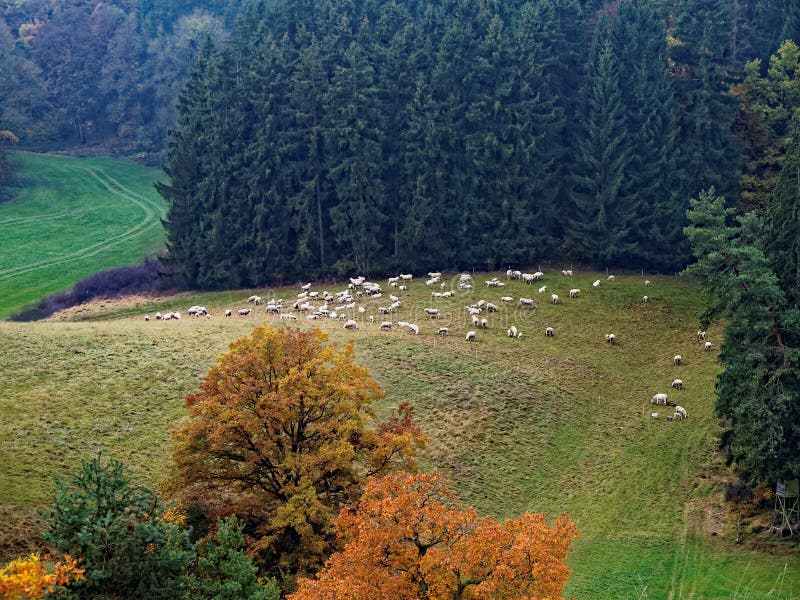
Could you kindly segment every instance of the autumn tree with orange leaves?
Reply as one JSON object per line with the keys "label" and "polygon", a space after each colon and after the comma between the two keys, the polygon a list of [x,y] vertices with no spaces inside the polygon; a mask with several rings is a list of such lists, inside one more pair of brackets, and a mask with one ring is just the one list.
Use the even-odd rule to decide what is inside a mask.
{"label": "autumn tree with orange leaves", "polygon": [[424,600],[493,599],[540,600],[560,598],[570,571],[564,563],[573,541],[578,531],[565,514],[548,527],[542,514],[527,514],[501,524],[488,517],[479,517],[472,508],[458,508],[439,474],[393,474],[369,482],[361,499],[352,507],[341,512],[334,525],[344,550],[334,553],[316,579],[300,579],[298,591],[289,596],[289,600],[371,600],[377,598],[390,598],[394,600]]}
{"label": "autumn tree with orange leaves", "polygon": [[340,509],[360,497],[364,480],[399,469],[416,469],[415,454],[425,440],[412,419],[412,409],[404,403],[389,420],[376,426],[371,404],[384,396],[366,368],[355,364],[353,342],[338,347],[328,342],[324,332],[272,328],[262,325],[234,343],[205,376],[197,393],[186,396],[191,420],[175,432],[174,470],[169,487],[190,515],[199,511],[205,524],[235,514],[244,525],[248,548],[264,570],[284,578],[317,570],[334,547],[333,522]]}
{"label": "autumn tree with orange leaves", "polygon": [[84,570],[77,567],[79,560],[66,555],[63,561],[51,562],[49,556],[41,557],[37,554],[32,554],[25,558],[19,558],[0,568],[0,600],[22,600],[42,598],[47,594],[52,594],[57,588],[66,587],[71,583],[83,579]]}

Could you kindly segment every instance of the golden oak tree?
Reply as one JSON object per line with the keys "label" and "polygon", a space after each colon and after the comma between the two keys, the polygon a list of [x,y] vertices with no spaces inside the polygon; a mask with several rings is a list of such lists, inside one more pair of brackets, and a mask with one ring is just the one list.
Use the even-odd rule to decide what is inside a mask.
{"label": "golden oak tree", "polygon": [[425,441],[412,419],[412,409],[404,403],[389,420],[376,426],[371,404],[384,396],[366,368],[355,364],[353,342],[338,347],[328,342],[324,332],[272,328],[262,325],[234,343],[205,376],[198,392],[187,396],[190,421],[175,432],[174,470],[169,487],[185,508],[199,510],[207,523],[216,523],[219,518],[235,515],[244,523],[249,550],[265,568],[283,576],[317,570],[332,550],[334,518],[341,508],[359,498],[365,479],[400,468],[415,470],[415,452]]}
{"label": "golden oak tree", "polygon": [[369,482],[358,503],[342,511],[336,521],[336,531],[344,548],[331,556],[317,579],[300,579],[298,591],[289,596],[290,600],[368,600],[376,598],[391,598],[397,600],[443,600],[497,598],[539,600],[560,598],[569,573],[565,560],[577,531],[566,515],[547,525],[542,514],[527,514],[501,524],[488,517],[479,517],[472,508],[458,508],[439,474],[391,474]]}
{"label": "golden oak tree", "polygon": [[18,558],[0,568],[0,599],[7,600],[22,600],[40,598],[52,593],[59,587],[66,587],[72,582],[83,579],[84,570],[77,567],[79,560],[66,555],[63,561],[51,562],[49,556],[41,557],[37,554],[32,554],[25,558]]}

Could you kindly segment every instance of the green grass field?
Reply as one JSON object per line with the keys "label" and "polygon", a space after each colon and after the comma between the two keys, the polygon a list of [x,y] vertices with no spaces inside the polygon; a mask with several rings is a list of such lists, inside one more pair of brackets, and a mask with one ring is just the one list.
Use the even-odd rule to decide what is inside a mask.
{"label": "green grass field", "polygon": [[[715,450],[714,381],[719,368],[714,353],[705,353],[695,335],[701,300],[698,286],[681,278],[651,277],[654,285],[645,289],[640,276],[622,275],[594,290],[590,284],[599,274],[582,271],[567,279],[554,267],[546,269],[547,295],[518,281],[501,290],[484,287],[485,274],[476,275],[476,289],[447,300],[430,300],[430,289],[417,279],[400,295],[404,306],[395,318],[420,323],[419,337],[402,330],[379,332],[377,306],[387,299],[369,300],[360,331],[346,333],[336,321],[315,322],[337,341],[355,337],[357,355],[388,394],[378,411],[379,415],[408,399],[430,440],[423,459],[424,467],[446,471],[460,496],[481,511],[505,518],[527,511],[570,514],[581,532],[569,563],[574,570],[566,595],[589,599],[649,598],[698,599],[800,599],[800,550],[796,544],[775,543],[757,553],[753,548],[766,542],[745,529],[745,544],[735,545],[735,529],[723,503],[721,483],[728,474]],[[53,477],[98,452],[124,460],[143,483],[156,486],[168,468],[170,432],[184,417],[182,402],[226,345],[260,322],[280,323],[260,309],[249,317],[224,319],[222,309],[246,306],[247,291],[170,296],[146,306],[102,302],[71,313],[72,322],[0,323],[0,493],[0,545],[8,554],[23,547],[37,521],[36,508],[47,505]],[[502,305],[473,344],[463,340],[470,323],[463,307],[482,298]],[[144,322],[142,315],[161,310],[184,310],[195,302],[210,307],[214,319]],[[649,397],[662,390],[689,411],[688,421],[667,422],[665,407],[650,405]],[[536,297],[536,310],[521,310],[498,302],[503,295]],[[264,297],[292,298],[298,289],[256,290]],[[520,341],[507,338],[504,329],[513,323],[525,333]],[[432,322],[422,310],[429,305],[439,307],[444,318]],[[433,333],[440,324],[450,326],[452,335],[443,339]],[[604,333],[615,332],[618,343],[612,347],[602,339]],[[684,380],[683,392],[668,387],[675,376]],[[562,296],[558,306],[547,303],[551,290]],[[715,347],[722,337],[717,327],[708,334]],[[546,338],[542,330],[549,324],[555,328],[555,338]],[[570,287],[582,288],[578,299],[567,298]],[[680,352],[685,364],[676,368],[671,358]]]}
{"label": "green grass field", "polygon": [[104,269],[139,263],[144,257],[157,253],[164,245],[164,232],[160,220],[165,214],[165,203],[153,187],[154,180],[164,175],[160,171],[125,161],[103,158],[77,158],[26,153],[13,153],[11,161],[18,187],[8,202],[0,204],[0,319],[6,318],[23,307],[48,295],[68,289],[79,280]]}

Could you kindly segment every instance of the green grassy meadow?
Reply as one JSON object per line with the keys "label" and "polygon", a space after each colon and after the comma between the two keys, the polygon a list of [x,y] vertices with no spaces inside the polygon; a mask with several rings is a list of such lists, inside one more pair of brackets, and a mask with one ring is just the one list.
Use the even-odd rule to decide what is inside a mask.
{"label": "green grassy meadow", "polygon": [[160,220],[165,214],[166,205],[153,186],[154,181],[164,175],[161,171],[124,161],[107,158],[78,158],[27,153],[12,153],[11,160],[17,187],[9,201],[0,204],[0,319],[6,318],[23,307],[46,296],[69,288],[77,281],[104,269],[138,263],[145,257],[163,249],[164,233]]}
{"label": "green grassy meadow", "polygon": [[[422,466],[446,472],[462,500],[502,519],[526,511],[569,514],[581,531],[569,563],[573,570],[566,595],[589,599],[646,598],[650,599],[800,599],[800,554],[797,544],[776,543],[757,553],[753,543],[735,544],[736,532],[722,500],[722,481],[729,475],[715,449],[714,382],[720,366],[696,338],[697,318],[702,302],[698,286],[682,278],[650,277],[654,284],[646,289],[640,275],[618,274],[615,283],[606,283],[604,274],[580,272],[568,279],[553,265],[542,282],[531,287],[516,280],[501,290],[483,285],[492,274],[475,274],[476,289],[445,300],[432,300],[423,280],[415,280],[399,295],[404,307],[393,319],[419,323],[418,337],[405,330],[379,331],[378,307],[388,299],[365,300],[358,332],[344,331],[336,320],[315,321],[335,342],[355,338],[357,358],[369,368],[388,396],[376,409],[380,417],[405,399],[415,404],[417,420],[430,438]],[[23,548],[37,522],[36,509],[48,504],[53,478],[98,452],[124,460],[143,483],[156,486],[168,470],[170,431],[185,417],[181,402],[228,344],[260,322],[283,324],[260,308],[246,318],[223,318],[223,309],[244,307],[250,293],[292,299],[299,288],[178,295],[155,300],[149,305],[99,302],[48,322],[0,324],[0,525],[0,549]],[[464,307],[480,298],[501,305],[472,344],[463,339],[471,325]],[[206,304],[215,318],[144,322],[143,314],[185,309],[192,304]],[[650,405],[649,397],[661,390],[689,411],[686,422],[666,421],[667,407]],[[501,295],[534,297],[538,308],[526,311],[498,301]],[[508,339],[504,330],[513,323],[524,333],[521,340]],[[422,308],[438,306],[443,318],[432,322]],[[719,326],[708,333],[716,348],[722,338]],[[451,335],[443,339],[434,333],[440,325],[450,326]],[[684,380],[684,391],[669,389],[676,376]],[[548,303],[551,290],[562,298],[558,306]],[[609,331],[618,337],[613,347],[602,336]],[[544,326],[553,325],[556,337],[545,338]],[[572,286],[583,290],[577,299],[567,297]],[[677,368],[671,358],[682,353],[685,363]],[[604,284],[594,290],[590,283],[600,276]],[[537,285],[548,285],[547,294],[538,295]],[[312,325],[301,316],[298,327]],[[745,529],[745,541],[757,537]]]}

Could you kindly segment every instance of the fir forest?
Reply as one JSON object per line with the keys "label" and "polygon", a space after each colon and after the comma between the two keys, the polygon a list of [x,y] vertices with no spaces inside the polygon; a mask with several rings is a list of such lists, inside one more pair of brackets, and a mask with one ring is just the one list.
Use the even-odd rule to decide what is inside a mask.
{"label": "fir forest", "polygon": [[555,599],[800,600],[800,1],[779,0],[0,0],[0,599],[367,600]]}

